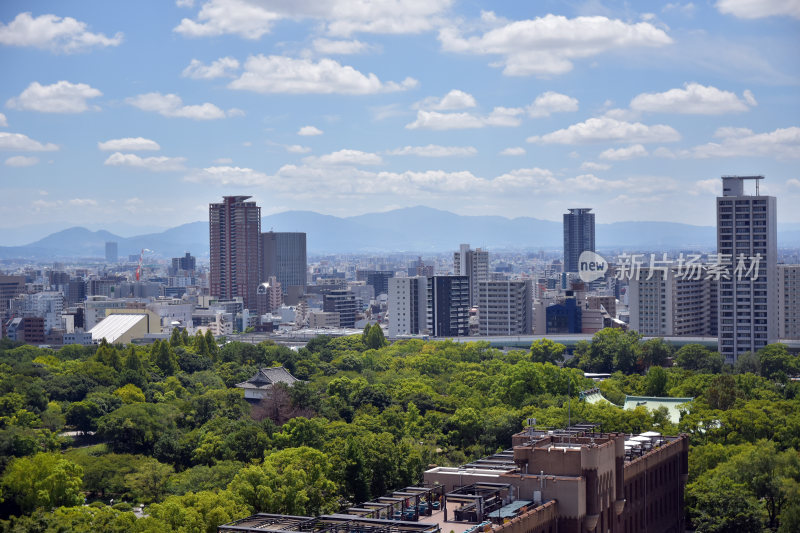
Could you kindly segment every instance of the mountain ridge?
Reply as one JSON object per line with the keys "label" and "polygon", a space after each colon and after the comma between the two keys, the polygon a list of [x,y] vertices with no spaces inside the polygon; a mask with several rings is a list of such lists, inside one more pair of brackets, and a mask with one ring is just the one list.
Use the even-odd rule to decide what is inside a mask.
{"label": "mountain ridge", "polygon": [[[308,250],[310,254],[403,252],[435,253],[456,249],[461,242],[492,250],[561,249],[564,243],[561,222],[525,217],[508,218],[495,215],[460,215],[444,210],[421,206],[414,206],[382,212],[341,217],[300,210],[286,211],[262,217],[262,231],[298,231],[308,233]],[[199,257],[208,257],[208,223],[204,220],[179,225],[162,231],[123,237],[104,230],[92,230],[78,226],[63,229],[26,245],[0,246],[0,259],[24,259],[39,260],[73,258],[103,258],[105,241],[118,241],[119,257],[136,254],[142,249],[150,249],[154,255],[166,258],[179,256],[188,251]],[[639,222],[596,223],[597,249],[625,249],[629,251],[657,251],[675,249],[714,249],[716,242],[716,229],[712,226],[700,226],[671,222],[639,221]],[[782,246],[800,246],[800,224],[780,225],[779,242]]]}

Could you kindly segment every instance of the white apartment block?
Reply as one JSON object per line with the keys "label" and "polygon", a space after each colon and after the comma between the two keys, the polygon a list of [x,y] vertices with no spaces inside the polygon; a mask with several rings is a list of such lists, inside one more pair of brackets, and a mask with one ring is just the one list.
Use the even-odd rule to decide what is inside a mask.
{"label": "white apartment block", "polygon": [[478,307],[478,335],[484,336],[505,335],[526,335],[532,333],[533,325],[532,281],[528,280],[506,280],[504,281],[477,281]]}
{"label": "white apartment block", "polygon": [[800,265],[779,264],[777,267],[778,277],[778,303],[779,339],[800,339]]}
{"label": "white apartment block", "polygon": [[44,329],[45,333],[49,332],[53,329],[57,329],[61,328],[62,322],[61,315],[63,310],[64,298],[61,292],[40,292],[33,294],[23,294],[18,296],[10,301],[10,306],[11,312],[18,316],[33,317],[40,317],[44,318]]}
{"label": "white apartment block", "polygon": [[454,252],[453,269],[455,275],[469,276],[470,294],[470,306],[478,306],[478,297],[477,282],[489,280],[489,252],[481,249],[471,250],[469,244],[461,244],[458,252]]}
{"label": "white apartment block", "polygon": [[[779,332],[777,311],[778,290],[777,277],[777,234],[776,197],[759,195],[758,185],[763,176],[723,177],[723,196],[717,198],[717,253],[729,259],[726,265],[731,271],[730,279],[720,281],[718,294],[719,324],[718,339],[719,351],[729,364],[735,362],[739,355],[748,351],[755,352],[769,343],[777,341]],[[757,265],[757,275],[737,276],[734,272],[740,265],[746,273]],[[745,195],[744,190],[745,180],[755,182],[755,195]]]}
{"label": "white apartment block", "polygon": [[648,336],[710,336],[712,331],[712,298],[713,280],[708,278],[705,268],[684,277],[677,267],[673,266],[668,268],[642,268],[637,279],[630,279],[628,291],[630,319],[630,327],[641,334]]}
{"label": "white apartment block", "polygon": [[428,278],[424,276],[415,276],[411,277],[401,278],[396,277],[388,279],[388,317],[389,321],[388,334],[391,339],[401,335],[409,335],[425,333],[427,326],[427,300]]}

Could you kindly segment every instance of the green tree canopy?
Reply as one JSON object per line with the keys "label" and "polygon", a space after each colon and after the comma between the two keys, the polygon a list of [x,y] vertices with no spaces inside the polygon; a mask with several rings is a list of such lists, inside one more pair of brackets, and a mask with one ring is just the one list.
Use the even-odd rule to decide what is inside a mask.
{"label": "green tree canopy", "polygon": [[558,343],[546,338],[544,338],[533,342],[530,348],[532,362],[559,364],[563,362],[563,355],[566,349],[565,345]]}
{"label": "green tree canopy", "polygon": [[22,512],[29,513],[37,508],[52,509],[56,507],[76,505],[84,500],[80,491],[82,483],[82,468],[58,454],[50,453],[39,453],[33,456],[14,459],[9,465],[4,473],[0,484],[4,498],[13,499]]}

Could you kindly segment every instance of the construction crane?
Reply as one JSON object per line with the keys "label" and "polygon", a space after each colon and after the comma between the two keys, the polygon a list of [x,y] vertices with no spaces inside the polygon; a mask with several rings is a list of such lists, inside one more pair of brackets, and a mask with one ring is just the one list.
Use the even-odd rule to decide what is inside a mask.
{"label": "construction crane", "polygon": [[143,256],[145,252],[151,252],[153,251],[148,249],[144,248],[141,250],[137,268],[135,274],[135,279],[137,282],[140,281],[140,277],[143,264]]}

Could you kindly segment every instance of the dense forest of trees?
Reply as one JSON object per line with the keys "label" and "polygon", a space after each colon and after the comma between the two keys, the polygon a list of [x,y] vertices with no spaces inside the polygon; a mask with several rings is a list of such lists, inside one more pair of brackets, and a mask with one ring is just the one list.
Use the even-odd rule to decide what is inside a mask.
{"label": "dense forest of trees", "polygon": [[[572,392],[572,419],[600,423],[602,431],[688,433],[691,441],[686,510],[698,532],[800,531],[800,385],[788,378],[800,372],[800,359],[777,344],[741,358],[734,369],[725,365],[719,355],[693,344],[675,352],[661,340],[642,341],[636,333],[605,329],[577,347],[574,358],[563,365],[564,346],[550,340],[536,342],[529,351],[501,352],[482,342],[464,343],[410,340],[388,344],[378,328],[366,328],[363,335],[335,338],[317,337],[297,352],[269,342],[253,345],[233,342],[219,346],[212,337],[175,332],[169,340],[146,346],[65,347],[56,351],[0,342],[0,530],[19,532],[214,532],[217,525],[258,512],[309,514],[335,511],[343,505],[376,497],[394,488],[418,482],[428,464],[453,465],[506,448],[527,417],[535,417],[541,426],[566,426],[568,393]],[[597,385],[583,377],[584,370],[614,373],[598,386],[608,400],[621,404],[626,395],[662,395],[695,397],[677,425],[671,423],[666,413],[579,402],[578,392]],[[282,365],[302,381],[291,388],[277,387],[272,399],[252,409],[234,385],[251,377],[259,367]],[[676,366],[661,368],[673,359]]]}

